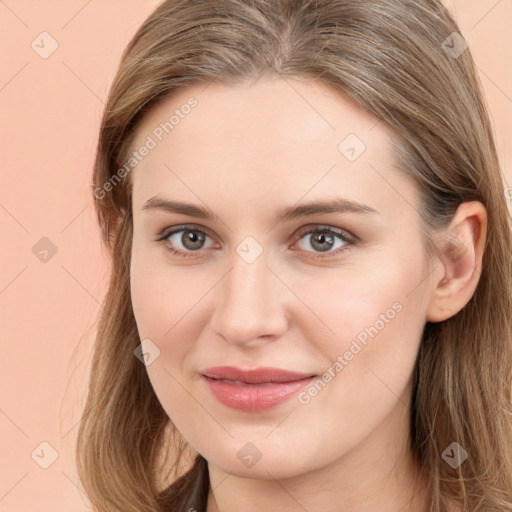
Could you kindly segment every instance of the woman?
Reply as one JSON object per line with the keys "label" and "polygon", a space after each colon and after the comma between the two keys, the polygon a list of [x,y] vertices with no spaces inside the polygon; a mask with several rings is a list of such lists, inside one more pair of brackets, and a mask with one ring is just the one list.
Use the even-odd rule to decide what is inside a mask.
{"label": "woman", "polygon": [[88,399],[80,427],[77,451],[79,475],[95,510],[200,511],[266,510],[507,511],[512,507],[511,345],[511,232],[501,172],[487,112],[471,56],[454,20],[438,1],[271,0],[164,1],[144,23],[125,50],[103,117],[94,174],[93,193],[104,240],[112,256],[112,278],[98,328]]}

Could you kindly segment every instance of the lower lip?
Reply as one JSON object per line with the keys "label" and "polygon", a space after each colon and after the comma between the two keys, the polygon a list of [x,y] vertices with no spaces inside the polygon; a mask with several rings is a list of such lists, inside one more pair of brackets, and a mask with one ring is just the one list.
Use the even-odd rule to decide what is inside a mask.
{"label": "lower lip", "polygon": [[217,380],[204,376],[202,376],[214,397],[223,404],[234,409],[247,412],[258,412],[273,408],[289,399],[310,383],[315,377],[294,381],[278,383],[246,384]]}

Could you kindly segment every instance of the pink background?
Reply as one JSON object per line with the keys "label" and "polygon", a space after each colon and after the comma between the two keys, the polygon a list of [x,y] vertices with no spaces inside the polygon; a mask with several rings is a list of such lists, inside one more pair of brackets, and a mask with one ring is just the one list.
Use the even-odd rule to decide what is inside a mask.
{"label": "pink background", "polygon": [[[0,307],[2,338],[0,409],[1,470],[0,475],[0,512],[88,511],[87,500],[78,488],[73,450],[87,383],[92,329],[107,282],[107,265],[99,240],[89,188],[98,128],[104,100],[122,51],[137,28],[157,4],[156,0],[63,1],[7,0],[0,2],[1,64],[0,70],[1,146],[0,220],[2,229],[2,244],[0,284]],[[512,72],[508,64],[512,45],[512,0],[451,0],[447,3],[453,10],[476,61],[495,125],[499,150],[505,168],[508,185],[512,185],[512,145],[508,136],[512,131]],[[38,54],[51,49],[52,37],[58,44],[57,50],[45,59]],[[58,250],[53,256],[46,242],[38,241],[46,236]],[[51,462],[52,448],[59,456],[46,470],[40,466]],[[43,244],[37,257],[31,250],[38,242]],[[512,191],[507,192],[510,206]],[[46,31],[52,36],[38,36]]]}

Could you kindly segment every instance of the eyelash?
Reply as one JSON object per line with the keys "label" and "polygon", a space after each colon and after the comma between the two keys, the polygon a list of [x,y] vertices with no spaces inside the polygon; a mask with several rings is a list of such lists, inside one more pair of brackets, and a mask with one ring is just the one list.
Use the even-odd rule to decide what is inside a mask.
{"label": "eyelash", "polygon": [[[303,228],[299,229],[297,236],[301,239],[306,235],[310,235],[319,232],[330,234],[345,243],[345,245],[332,252],[320,253],[316,253],[313,251],[304,251],[308,253],[319,254],[312,257],[316,259],[332,258],[351,248],[357,244],[357,239],[343,231],[326,226],[320,225],[312,229]],[[174,234],[184,231],[196,231],[202,233],[211,238],[206,231],[193,225],[184,225],[170,231],[166,228],[158,234],[157,242],[166,242]],[[200,251],[200,249],[196,251],[188,251],[186,252],[174,249],[170,244],[164,243],[164,249],[173,255],[186,258],[191,256],[195,253]]]}

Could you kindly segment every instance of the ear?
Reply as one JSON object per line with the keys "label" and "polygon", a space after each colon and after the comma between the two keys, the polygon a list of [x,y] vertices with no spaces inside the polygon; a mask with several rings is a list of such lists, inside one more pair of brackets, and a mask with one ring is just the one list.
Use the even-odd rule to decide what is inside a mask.
{"label": "ear", "polygon": [[439,322],[450,318],[462,309],[469,302],[475,291],[482,271],[482,262],[487,230],[487,211],[480,201],[464,202],[458,208],[448,228],[436,236],[439,250],[437,266],[442,269],[441,279],[437,278],[434,283],[427,310],[427,320],[431,322]]}

